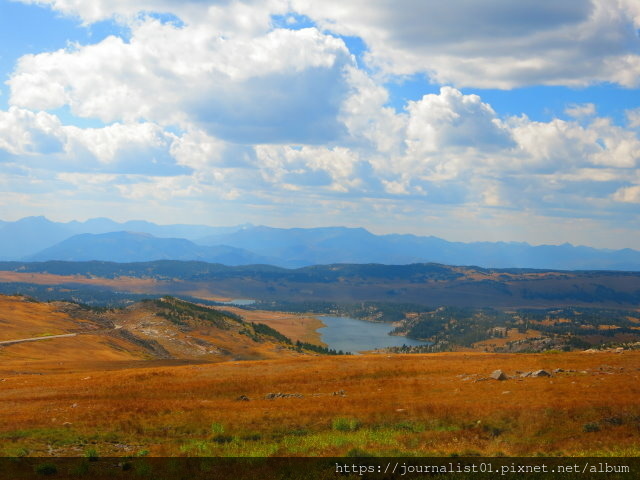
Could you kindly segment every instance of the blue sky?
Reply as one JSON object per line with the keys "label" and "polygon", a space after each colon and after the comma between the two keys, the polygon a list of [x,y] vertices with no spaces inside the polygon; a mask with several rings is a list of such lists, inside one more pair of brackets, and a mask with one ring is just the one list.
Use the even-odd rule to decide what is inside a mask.
{"label": "blue sky", "polygon": [[123,0],[0,0],[0,176],[0,219],[11,220],[35,214],[62,221],[104,216],[118,220],[145,219],[159,223],[237,224],[246,222],[288,227],[339,225],[361,226],[377,233],[414,233],[464,241],[497,240],[579,244],[613,248],[640,246],[640,94],[640,6],[636,1],[576,0],[554,4],[530,0],[450,1],[436,4],[407,0],[401,9],[386,1],[227,0],[223,1]]}

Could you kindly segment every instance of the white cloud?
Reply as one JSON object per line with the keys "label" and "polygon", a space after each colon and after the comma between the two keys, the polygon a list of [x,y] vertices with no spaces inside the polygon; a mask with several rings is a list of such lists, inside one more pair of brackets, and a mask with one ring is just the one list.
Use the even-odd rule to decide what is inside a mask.
{"label": "white cloud", "polygon": [[35,112],[11,106],[8,111],[0,111],[0,159],[4,157],[15,163],[26,165],[35,165],[55,171],[94,171],[98,170],[122,173],[152,173],[175,174],[185,169],[176,165],[176,161],[170,153],[172,146],[178,139],[175,135],[164,131],[160,126],[150,123],[114,124],[101,128],[83,128],[62,125],[58,117],[46,112]]}
{"label": "white cloud", "polygon": [[613,199],[619,202],[628,203],[640,204],[640,184],[635,186],[625,187],[617,190],[613,195]]}
{"label": "white cloud", "polygon": [[574,104],[570,105],[565,109],[565,113],[570,116],[574,118],[578,118],[587,117],[595,115],[596,111],[595,105],[592,103],[585,103],[583,104]]}
{"label": "white cloud", "polygon": [[[142,173],[163,172],[167,174],[175,174],[180,170],[175,168],[175,160],[170,153],[171,146],[176,139],[175,135],[166,132],[156,124],[146,123],[138,123],[125,125],[117,123],[101,128],[91,128],[83,129],[72,126],[63,127],[67,136],[66,153],[69,158],[86,162],[93,167],[120,173]],[[97,161],[99,166],[92,165],[92,161]]]}
{"label": "white cloud", "polygon": [[340,134],[336,117],[348,87],[344,68],[353,62],[342,40],[321,33],[315,28],[296,30],[277,29],[254,37],[238,35],[226,37],[205,23],[180,27],[148,18],[134,24],[130,42],[111,36],[96,44],[22,57],[8,83],[11,89],[10,103],[28,109],[53,109],[68,104],[75,115],[100,119],[107,123],[117,121],[129,123],[144,120],[166,125],[198,125],[216,136],[243,143],[279,142],[288,141],[316,143],[333,138]]}
{"label": "white cloud", "polygon": [[[638,111],[629,110],[625,128],[598,116],[595,104],[568,105],[569,120],[532,121],[525,116],[502,118],[479,95],[466,95],[451,86],[406,104],[402,112],[390,107],[385,74],[428,73],[432,79],[463,85],[502,87],[535,84],[581,85],[604,80],[633,86],[638,80],[637,36],[631,33],[640,16],[636,3],[573,0],[557,3],[502,0],[407,3],[402,9],[391,2],[293,2],[294,7],[334,31],[362,37],[369,47],[368,64],[382,68],[383,76],[358,67],[342,40],[313,27],[295,31],[272,27],[271,13],[291,13],[284,2],[177,2],[166,0],[115,1],[41,0],[66,14],[80,15],[86,23],[117,16],[130,27],[131,39],[109,37],[93,45],[74,45],[60,51],[22,56],[9,82],[11,107],[0,115],[0,168],[6,193],[30,190],[33,205],[71,206],[74,200],[108,215],[99,205],[129,206],[153,219],[159,211],[201,216],[218,209],[234,222],[239,212],[286,223],[289,214],[305,222],[401,224],[412,227],[424,219],[445,225],[449,214],[468,232],[501,221],[514,221],[518,213],[546,218],[583,218],[629,211],[640,199]],[[99,129],[64,125],[50,110],[65,106],[78,117],[98,118],[109,124]],[[139,14],[140,10],[171,12],[185,22],[170,23]]]}
{"label": "white cloud", "polygon": [[10,106],[9,111],[0,111],[0,149],[14,155],[23,155],[57,153],[63,149],[64,136],[59,119],[55,116],[44,112],[35,112]]}
{"label": "white cloud", "polygon": [[398,155],[404,149],[404,139],[406,127],[406,115],[396,113],[393,108],[385,106],[389,99],[387,90],[374,82],[372,78],[362,71],[355,68],[347,69],[350,93],[343,103],[339,118],[346,125],[351,141],[362,141],[373,146],[377,152],[387,155]]}
{"label": "white cloud", "polygon": [[218,0],[214,2],[201,0],[46,0],[16,0],[23,3],[47,6],[65,15],[79,17],[83,23],[88,24],[110,19],[114,19],[129,24],[135,23],[142,13],[169,13],[177,16],[179,20],[190,24],[205,23],[215,30],[223,32],[243,33],[249,35],[269,30],[271,13],[284,13],[287,9],[287,0]]}
{"label": "white cloud", "polygon": [[490,105],[482,102],[478,95],[464,95],[459,91],[450,87],[442,87],[439,95],[431,94],[425,95],[420,101],[409,101],[407,108],[410,117],[407,132],[407,141],[410,151],[414,154],[420,154],[439,151],[444,148],[476,148],[482,150],[490,150],[494,148],[504,148],[512,145],[512,141],[508,132],[497,117]]}
{"label": "white cloud", "polygon": [[621,1],[599,0],[568,0],[561,2],[541,2],[537,0],[492,0],[480,2],[469,0],[453,0],[441,2],[406,1],[400,8],[396,2],[355,0],[348,2],[329,0],[318,2],[307,0],[293,0],[294,8],[320,22],[323,26],[339,33],[361,37],[369,47],[368,62],[389,74],[402,75],[425,72],[437,83],[488,88],[507,88],[534,84],[579,85],[608,81],[627,86],[637,86],[640,79],[640,57],[637,52],[640,45],[636,30],[640,26],[637,3],[632,0]]}
{"label": "white cloud", "polygon": [[[187,24],[189,33],[195,39],[202,35],[197,26],[228,38],[256,38],[267,33],[271,26],[271,15],[294,12],[307,15],[323,27],[340,34],[358,36],[368,45],[367,62],[388,74],[399,75],[426,73],[437,83],[489,88],[503,88],[542,84],[582,86],[602,82],[611,82],[631,87],[640,82],[640,40],[636,32],[640,25],[640,16],[636,0],[566,0],[562,2],[541,2],[537,0],[491,0],[480,2],[469,0],[453,0],[442,2],[405,1],[400,9],[396,3],[386,0],[354,0],[346,3],[340,0],[272,0],[261,2],[254,0],[223,0],[219,2],[159,0],[21,0],[26,3],[48,5],[64,14],[79,16],[86,24],[116,17],[137,29],[141,12],[167,12],[175,15]],[[250,55],[247,65],[251,67],[254,59]]]}
{"label": "white cloud", "polygon": [[638,108],[634,109],[626,110],[627,123],[628,127],[632,128],[636,128],[640,127],[640,108]]}
{"label": "white cloud", "polygon": [[308,146],[297,148],[286,146],[276,146],[262,145],[255,148],[259,163],[259,167],[264,179],[274,187],[280,184],[294,187],[301,186],[339,192],[346,192],[354,190],[367,191],[366,179],[362,168],[367,169],[365,163],[359,159],[357,153],[344,147],[336,147],[332,148]]}

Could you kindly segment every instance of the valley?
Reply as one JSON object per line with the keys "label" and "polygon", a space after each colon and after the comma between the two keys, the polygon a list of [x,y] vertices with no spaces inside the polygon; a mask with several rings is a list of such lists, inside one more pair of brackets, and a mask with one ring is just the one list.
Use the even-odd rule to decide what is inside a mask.
{"label": "valley", "polygon": [[[166,261],[137,264],[83,262],[3,263],[1,275],[3,289],[23,289],[28,295],[0,296],[0,343],[0,366],[0,454],[17,457],[112,457],[429,456],[637,456],[640,411],[637,404],[640,369],[640,316],[636,299],[638,274],[617,272],[503,271],[429,264],[404,266],[335,265],[289,270],[266,266],[232,267],[195,262]],[[363,324],[390,329],[402,346],[367,351],[357,355],[340,355],[322,335],[323,315],[366,320]],[[496,291],[478,306],[464,291]],[[251,298],[256,302],[240,306],[220,303],[236,298]],[[571,305],[579,285],[581,301]],[[379,293],[393,285],[394,296]],[[426,341],[412,346],[410,338]]]}
{"label": "valley", "polygon": [[[228,311],[264,323],[297,341],[322,345],[317,329],[322,325],[314,315],[337,316],[391,324],[392,335],[407,338],[405,342],[389,342],[397,352],[409,353],[471,350],[512,353],[597,348],[601,346],[632,346],[640,341],[640,274],[633,272],[605,271],[570,271],[487,269],[436,264],[384,265],[341,264],[288,269],[265,265],[239,266],[166,260],[139,263],[87,262],[0,262],[0,294],[20,293],[41,301],[71,300],[94,307],[130,307],[137,302],[154,300],[166,295]],[[241,306],[223,304],[235,298],[250,298],[253,303]],[[407,345],[413,341],[424,341],[430,345]]]}

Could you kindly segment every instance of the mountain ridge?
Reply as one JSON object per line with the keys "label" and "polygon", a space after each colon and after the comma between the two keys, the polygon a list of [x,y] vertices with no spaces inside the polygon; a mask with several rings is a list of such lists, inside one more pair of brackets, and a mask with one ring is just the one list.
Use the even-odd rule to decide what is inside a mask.
{"label": "mountain ridge", "polygon": [[[0,223],[0,260],[10,261],[27,260],[63,260],[147,261],[156,259],[201,260],[231,264],[267,263],[287,268],[295,268],[319,264],[348,263],[379,263],[386,264],[441,263],[451,265],[477,265],[484,268],[529,268],[571,270],[640,270],[640,251],[629,248],[614,250],[565,243],[560,245],[531,245],[525,242],[454,242],[433,236],[421,236],[413,234],[394,234],[376,235],[361,227],[278,228],[246,224],[229,227],[210,227],[202,225],[158,225],[144,221],[134,221],[119,223],[103,218],[92,219],[82,222],[55,223],[41,217],[28,217],[17,221]],[[190,244],[183,244],[183,251],[177,248],[154,257],[141,255],[122,258],[122,245],[113,245],[112,252],[104,251],[97,257],[75,256],[58,245],[82,234],[105,235],[123,231],[149,234],[148,243],[157,245],[157,239],[187,240]],[[225,247],[225,252],[206,253],[202,248]],[[155,249],[153,245],[139,243],[138,247],[142,252]],[[91,245],[80,246],[76,237],[76,249],[91,250]],[[95,238],[84,236],[85,243],[95,243]],[[118,230],[105,232],[111,228]],[[83,229],[92,231],[78,232]]]}
{"label": "mountain ridge", "polygon": [[245,250],[225,245],[206,247],[197,245],[189,240],[178,238],[158,238],[144,232],[129,232],[123,231],[98,234],[85,233],[73,236],[26,259],[30,261],[46,261],[51,260],[74,261],[113,261],[121,263],[140,262],[159,260],[197,260],[212,263],[222,263],[230,265],[264,262],[266,259]]}

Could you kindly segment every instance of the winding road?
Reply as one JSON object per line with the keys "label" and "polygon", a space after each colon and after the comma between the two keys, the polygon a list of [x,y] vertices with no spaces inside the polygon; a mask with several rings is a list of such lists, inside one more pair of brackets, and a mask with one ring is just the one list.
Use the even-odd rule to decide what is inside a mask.
{"label": "winding road", "polygon": [[70,334],[53,335],[38,337],[34,337],[30,338],[20,339],[4,341],[0,341],[0,346],[5,345],[9,345],[19,343],[37,341],[46,340],[54,338],[73,337],[77,335],[75,332]]}

